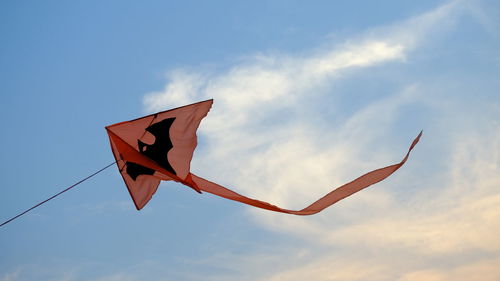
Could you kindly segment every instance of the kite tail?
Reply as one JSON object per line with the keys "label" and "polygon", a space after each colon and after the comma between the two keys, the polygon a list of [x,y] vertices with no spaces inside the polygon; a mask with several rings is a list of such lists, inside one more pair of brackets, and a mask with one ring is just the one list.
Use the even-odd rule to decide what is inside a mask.
{"label": "kite tail", "polygon": [[190,173],[190,183],[195,185],[197,189],[231,200],[239,202],[256,207],[272,211],[297,215],[310,215],[315,214],[321,211],[339,201],[369,186],[379,182],[388,177],[401,167],[407,160],[411,152],[422,136],[422,130],[412,143],[407,153],[401,162],[371,171],[359,177],[354,180],[339,187],[330,192],[307,207],[301,210],[292,210],[284,209],[266,202],[250,198],[237,193],[229,189]]}

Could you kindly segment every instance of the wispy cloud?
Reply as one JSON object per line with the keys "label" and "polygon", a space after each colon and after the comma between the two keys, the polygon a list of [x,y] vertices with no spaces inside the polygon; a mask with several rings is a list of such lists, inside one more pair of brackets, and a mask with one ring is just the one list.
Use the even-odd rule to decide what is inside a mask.
{"label": "wispy cloud", "polygon": [[[463,9],[461,2],[456,1],[404,22],[387,27],[374,29],[361,37],[307,54],[295,55],[258,55],[242,61],[223,73],[207,73],[172,70],[168,76],[169,82],[163,91],[147,94],[143,100],[148,111],[159,110],[209,98],[215,98],[215,105],[200,129],[207,144],[207,150],[199,151],[193,163],[194,170],[201,166],[203,174],[220,174],[227,183],[234,184],[251,195],[260,196],[277,203],[302,204],[304,199],[311,199],[327,191],[330,187],[360,174],[349,172],[352,167],[367,169],[396,161],[399,154],[387,154],[388,150],[383,148],[377,152],[368,144],[385,134],[401,112],[401,108],[418,101],[420,93],[414,84],[397,93],[385,93],[385,96],[363,108],[355,108],[347,116],[335,101],[344,94],[332,90],[332,84],[354,71],[396,62],[402,63],[411,50],[431,36],[441,33]],[[331,120],[343,113],[343,124],[336,124]],[[355,161],[365,154],[363,147],[372,151],[361,161]],[[378,163],[380,154],[384,154],[386,161]],[[406,144],[399,144],[401,154]],[[414,135],[407,135],[408,142]],[[324,111],[318,115],[317,109]],[[302,186],[310,186],[307,191]],[[415,134],[421,128],[415,128]]]}
{"label": "wispy cloud", "polygon": [[[341,107],[337,102],[349,94],[336,91],[334,85],[356,74],[361,84],[370,70],[383,72],[385,66],[403,65],[416,59],[411,55],[424,47],[439,46],[439,40],[451,31],[465,12],[488,22],[471,1],[453,1],[429,12],[390,26],[379,27],[346,41],[300,54],[257,55],[243,60],[224,72],[195,72],[175,69],[168,74],[169,82],[163,91],[148,94],[144,99],[146,110],[154,111],[208,98],[215,98],[214,108],[200,126],[203,144],[193,160],[193,170],[203,176],[234,188],[245,194],[290,208],[301,208],[331,189],[371,169],[398,161],[412,138],[425,123],[426,133],[412,160],[398,175],[383,183],[384,187],[373,188],[355,195],[355,199],[342,201],[325,212],[312,217],[296,217],[250,209],[249,216],[265,228],[302,239],[304,244],[292,249],[281,249],[277,257],[270,251],[251,253],[247,256],[213,257],[213,262],[246,263],[246,270],[257,271],[261,274],[247,280],[469,280],[475,276],[482,276],[483,280],[497,280],[500,273],[495,265],[500,259],[500,244],[495,234],[500,232],[500,136],[498,118],[500,106],[478,102],[473,105],[461,100],[463,93],[451,93],[445,81],[433,80],[431,84],[425,84],[417,77],[407,77],[410,82],[396,90],[387,90],[357,106]],[[397,132],[398,119],[415,126],[414,130]],[[272,260],[269,267],[259,263],[263,256]],[[288,260],[280,259],[287,251]]]}

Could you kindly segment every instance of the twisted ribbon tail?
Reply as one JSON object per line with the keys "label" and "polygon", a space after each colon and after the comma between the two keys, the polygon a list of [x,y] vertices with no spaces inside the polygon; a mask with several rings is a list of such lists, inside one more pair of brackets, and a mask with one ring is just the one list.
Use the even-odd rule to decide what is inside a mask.
{"label": "twisted ribbon tail", "polygon": [[302,210],[290,210],[279,207],[266,202],[244,196],[224,187],[190,173],[189,183],[195,185],[197,189],[231,200],[239,202],[256,207],[272,211],[297,215],[310,215],[315,214],[323,210],[337,202],[367,187],[383,180],[388,177],[401,167],[407,160],[411,152],[422,136],[422,130],[412,143],[407,153],[401,162],[395,164],[371,171],[359,177],[354,180],[339,187],[324,196]]}

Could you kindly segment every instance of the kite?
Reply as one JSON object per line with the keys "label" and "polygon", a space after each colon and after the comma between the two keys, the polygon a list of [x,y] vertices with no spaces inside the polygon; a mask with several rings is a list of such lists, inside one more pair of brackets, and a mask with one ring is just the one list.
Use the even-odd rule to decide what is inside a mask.
{"label": "kite", "polygon": [[279,207],[266,202],[250,198],[237,193],[227,188],[193,174],[190,169],[190,163],[197,145],[197,136],[196,132],[203,118],[207,115],[213,104],[213,100],[204,101],[157,113],[132,120],[111,125],[106,127],[112,150],[118,169],[121,174],[137,210],[141,209],[149,202],[156,191],[161,181],[173,181],[178,182],[200,193],[205,192],[260,208],[272,211],[297,215],[311,215],[319,212],[339,201],[369,186],[385,179],[401,167],[407,160],[411,151],[420,139],[422,132],[415,138],[406,154],[401,162],[371,171],[335,189],[302,210],[290,210]]}
{"label": "kite", "polygon": [[1,227],[15,220],[23,215],[55,198],[105,170],[116,163],[137,210],[141,210],[151,199],[158,188],[161,181],[175,181],[191,188],[199,193],[206,192],[228,199],[271,211],[297,215],[311,215],[319,212],[339,201],[373,184],[382,181],[404,165],[413,149],[420,139],[422,132],[414,139],[402,161],[398,163],[371,171],[335,189],[302,210],[290,210],[278,207],[269,203],[244,196],[222,186],[190,173],[190,163],[197,145],[197,137],[196,132],[203,118],[207,115],[213,104],[213,100],[207,100],[177,108],[156,113],[136,119],[115,124],[106,127],[115,161],[73,184],[56,194],[16,215],[0,224]]}

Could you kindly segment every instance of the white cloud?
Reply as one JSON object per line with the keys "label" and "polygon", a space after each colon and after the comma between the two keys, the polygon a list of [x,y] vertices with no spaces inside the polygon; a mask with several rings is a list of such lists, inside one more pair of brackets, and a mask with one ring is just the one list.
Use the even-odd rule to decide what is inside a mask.
{"label": "white cloud", "polygon": [[[396,152],[387,146],[373,147],[372,143],[383,141],[384,145],[393,145],[387,136],[394,121],[399,118],[403,108],[423,100],[418,85],[411,85],[399,93],[389,95],[351,113],[342,124],[329,125],[332,113],[318,114],[314,111],[321,103],[328,102],[330,111],[343,111],[332,103],[331,96],[341,96],[329,87],[337,77],[347,70],[358,70],[390,62],[400,62],[420,43],[450,27],[457,15],[463,12],[463,2],[455,1],[424,14],[389,27],[377,29],[349,42],[305,56],[276,55],[272,56],[257,56],[241,63],[222,73],[193,73],[174,70],[169,75],[169,82],[163,91],[147,94],[143,101],[148,111],[159,110],[209,98],[215,98],[214,107],[202,124],[200,130],[206,143],[206,150],[198,151],[192,165],[194,171],[203,175],[219,175],[209,180],[231,185],[245,194],[290,207],[304,207],[304,202],[310,202],[330,189],[358,176],[363,172],[398,161],[414,135],[406,136],[407,143],[398,143]],[[415,128],[415,134],[421,128]]]}
{"label": "white cloud", "polygon": [[[358,70],[391,62],[402,62],[417,43],[434,34],[442,31],[443,24],[462,10],[457,1],[423,15],[384,29],[378,29],[360,38],[311,54],[293,57],[289,55],[259,56],[246,60],[223,73],[188,73],[175,70],[169,74],[169,82],[163,91],[146,95],[144,102],[148,111],[154,111],[214,97],[215,104],[208,117],[204,120],[200,129],[208,143],[207,149],[201,157],[199,151],[193,162],[193,170],[203,166],[203,174],[220,175],[225,181],[246,194],[289,206],[302,207],[305,199],[309,202],[328,191],[331,187],[360,175],[359,168],[364,171],[395,162],[404,151],[404,147],[385,161],[379,162],[378,154],[390,155],[386,151],[371,151],[366,157],[363,148],[383,135],[400,113],[400,106],[413,103],[419,94],[414,85],[400,93],[390,96],[357,111],[340,126],[328,126],[332,114],[320,115],[310,111],[318,105],[311,101],[320,96],[326,97],[323,102],[332,103],[329,110],[342,111],[333,104],[332,97],[342,95],[331,91],[329,86],[341,75],[346,75],[348,70]],[[306,191],[302,186],[310,186]],[[219,181],[218,177],[209,180]]]}
{"label": "white cloud", "polygon": [[[466,1],[453,1],[432,11],[392,26],[378,28],[349,41],[305,55],[261,55],[248,59],[221,73],[171,72],[165,91],[148,94],[144,99],[146,110],[155,111],[208,98],[215,98],[214,107],[201,126],[203,144],[192,163],[195,173],[251,196],[290,208],[301,208],[333,188],[369,170],[399,161],[414,135],[395,131],[394,126],[397,119],[412,120],[406,113],[409,108],[424,107],[429,122],[421,142],[407,165],[393,177],[378,186],[362,192],[313,217],[294,217],[250,208],[249,216],[266,228],[301,239],[305,243],[290,251],[251,253],[247,256],[213,257],[213,263],[246,263],[245,270],[260,272],[260,276],[240,280],[427,280],[469,280],[476,276],[484,276],[484,280],[497,280],[500,273],[495,265],[500,259],[500,241],[495,235],[500,232],[500,136],[498,120],[500,108],[462,102],[459,95],[438,96],[436,92],[450,91],[442,81],[433,81],[434,85],[426,85],[417,79],[398,91],[386,91],[376,101],[367,101],[363,106],[345,110],[333,102],[344,93],[335,92],[332,85],[356,72],[372,68],[378,71],[387,63],[404,63],[412,60],[412,52],[423,46],[432,45],[460,20],[459,16],[476,6]],[[336,123],[330,118],[343,115],[343,123]],[[401,188],[409,190],[411,196],[401,193]],[[263,256],[270,260],[267,265],[262,264]],[[217,275],[216,280],[232,279]],[[283,255],[288,257],[287,261],[279,260]],[[329,103],[327,111],[323,103]],[[292,255],[294,250],[302,254]]]}

